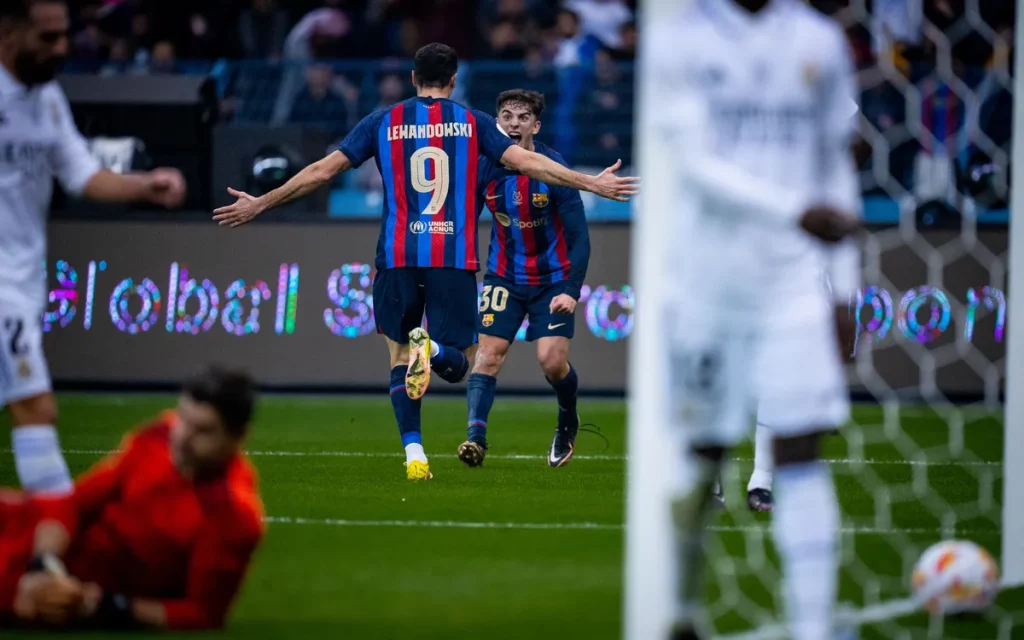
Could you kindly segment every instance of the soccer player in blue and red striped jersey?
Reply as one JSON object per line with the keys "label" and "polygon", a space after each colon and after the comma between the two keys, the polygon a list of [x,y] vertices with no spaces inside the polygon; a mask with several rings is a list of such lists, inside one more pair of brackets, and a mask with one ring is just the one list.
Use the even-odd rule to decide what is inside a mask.
{"label": "soccer player in blue and red striped jersey", "polygon": [[[550,467],[563,467],[571,458],[580,421],[576,409],[578,377],[569,360],[569,343],[574,334],[574,315],[589,261],[590,243],[583,204],[578,190],[548,184],[484,159],[481,183],[485,203],[494,219],[479,319],[479,345],[468,387],[468,438],[457,453],[468,466],[480,466],[487,450],[486,432],[488,415],[495,396],[496,378],[524,318],[529,318],[526,340],[537,342],[537,356],[546,378],[557,395],[559,409],[555,436],[547,456]],[[540,153],[563,165],[565,161],[558,152],[535,140],[545,103],[542,93],[517,89],[501,93],[497,102],[498,124],[521,148]]]}
{"label": "soccer player in blue and red striped jersey", "polygon": [[[284,185],[257,198],[229,188],[238,201],[215,211],[214,220],[232,227],[247,223],[266,210],[305,195],[330,182],[337,175],[374,157],[384,179],[384,205],[373,289],[376,324],[389,346],[391,399],[406,452],[407,478],[416,480],[432,478],[423,448],[420,426],[420,400],[429,383],[431,368],[447,381],[456,382],[465,377],[476,338],[478,261],[476,239],[477,192],[481,159],[507,166],[549,184],[587,190],[608,198],[625,201],[637,192],[637,179],[614,176],[615,166],[596,176],[582,175],[543,155],[526,150],[501,133],[493,117],[450,101],[456,80],[458,59],[452,47],[437,43],[424,46],[416,54],[412,78],[418,96],[365,117],[341,143],[340,149],[304,169]],[[432,337],[420,327],[424,312]]]}

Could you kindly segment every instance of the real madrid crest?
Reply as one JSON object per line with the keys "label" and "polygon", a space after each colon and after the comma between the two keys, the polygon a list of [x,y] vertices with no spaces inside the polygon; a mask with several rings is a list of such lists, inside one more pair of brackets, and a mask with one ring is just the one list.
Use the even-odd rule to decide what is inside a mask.
{"label": "real madrid crest", "polygon": [[18,375],[22,378],[30,378],[32,374],[32,370],[27,360],[24,359],[19,362],[18,367]]}

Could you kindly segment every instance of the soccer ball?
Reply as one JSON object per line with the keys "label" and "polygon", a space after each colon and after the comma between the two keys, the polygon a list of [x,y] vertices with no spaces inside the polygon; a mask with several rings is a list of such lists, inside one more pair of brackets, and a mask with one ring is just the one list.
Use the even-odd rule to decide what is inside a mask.
{"label": "soccer ball", "polygon": [[914,595],[931,613],[946,614],[981,611],[990,606],[999,591],[999,573],[997,565],[987,550],[970,541],[955,540],[939,542],[926,549],[915,566],[912,576]]}

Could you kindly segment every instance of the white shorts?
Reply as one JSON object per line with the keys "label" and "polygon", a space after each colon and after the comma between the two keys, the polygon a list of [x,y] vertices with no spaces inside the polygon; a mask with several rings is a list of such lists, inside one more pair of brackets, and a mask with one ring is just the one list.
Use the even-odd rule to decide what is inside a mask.
{"label": "white shorts", "polygon": [[756,405],[759,420],[781,436],[796,436],[838,426],[845,422],[849,414],[848,392],[831,317],[800,326],[745,328],[713,323],[714,314],[709,314],[692,326],[675,331],[670,349],[672,360],[670,370],[674,420],[692,446],[733,446],[743,441],[752,429],[751,415]]}
{"label": "white shorts", "polygon": [[0,304],[0,407],[13,402],[50,392],[52,388],[48,367],[43,351],[42,313],[25,310]]}
{"label": "white shorts", "polygon": [[839,427],[848,420],[850,413],[849,392],[832,316],[805,326],[781,329],[769,333],[759,346],[754,385],[757,399],[757,421],[773,430],[777,436],[796,436],[826,428]]}

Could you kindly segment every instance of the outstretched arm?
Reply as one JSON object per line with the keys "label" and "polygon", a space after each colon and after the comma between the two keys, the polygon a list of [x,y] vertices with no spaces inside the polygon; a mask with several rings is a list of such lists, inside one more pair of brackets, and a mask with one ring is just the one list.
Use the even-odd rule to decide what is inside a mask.
{"label": "outstretched arm", "polygon": [[100,202],[146,202],[170,208],[180,207],[186,195],[186,184],[181,172],[174,168],[159,168],[152,171],[121,174],[102,168],[100,163],[90,152],[86,141],[77,128],[64,94],[56,89],[53,102],[60,132],[58,143],[54,151],[53,160],[54,173],[65,191],[70,195]]}
{"label": "outstretched arm", "polygon": [[627,201],[639,192],[639,177],[620,177],[613,174],[622,166],[620,160],[597,176],[593,176],[576,172],[541,154],[529,151],[517,145],[508,148],[501,157],[502,163],[509,168],[551,185],[563,186],[594,193],[603,197],[623,202]]}
{"label": "outstretched arm", "polygon": [[263,212],[309,194],[329,182],[336,176],[352,167],[352,162],[342,151],[335,151],[315,163],[310,164],[280,187],[259,197],[255,197],[229,187],[227,191],[238,199],[235,203],[216,209],[214,219],[222,226],[236,227],[247,223]]}

